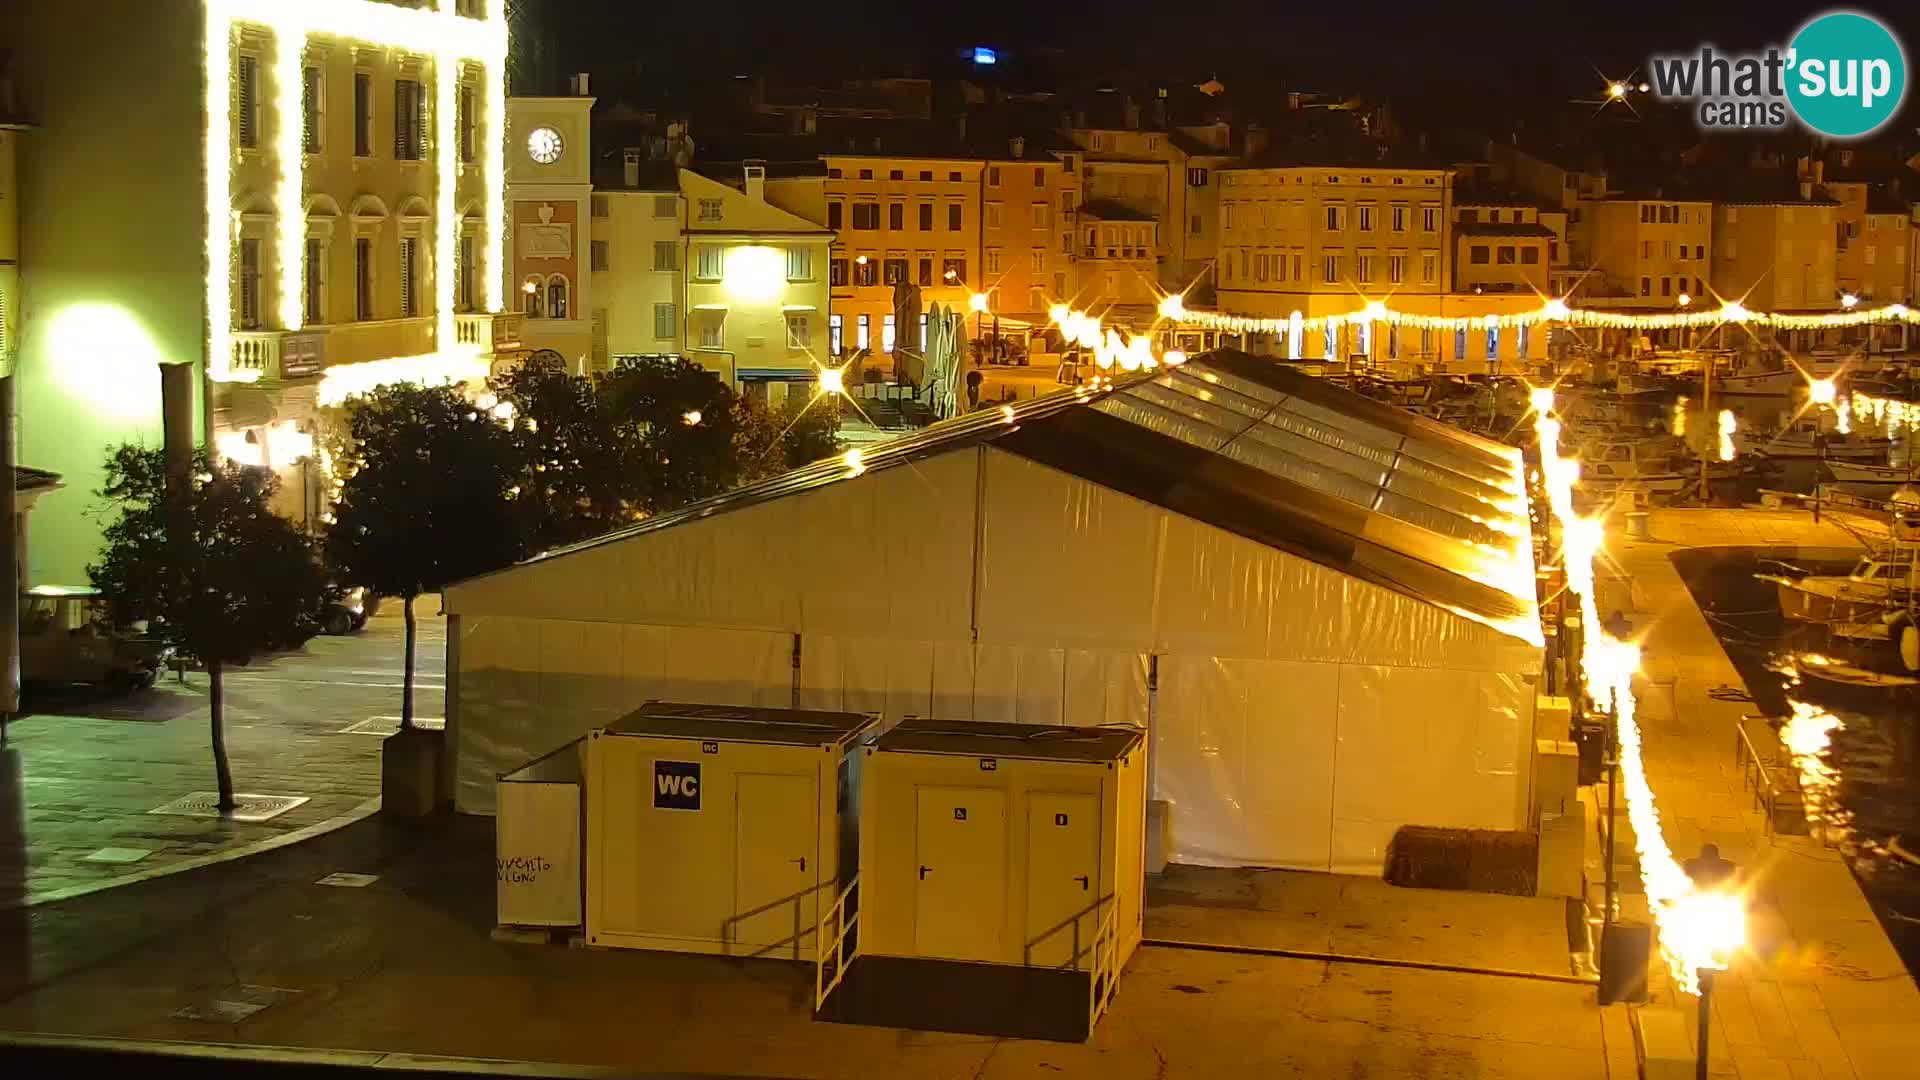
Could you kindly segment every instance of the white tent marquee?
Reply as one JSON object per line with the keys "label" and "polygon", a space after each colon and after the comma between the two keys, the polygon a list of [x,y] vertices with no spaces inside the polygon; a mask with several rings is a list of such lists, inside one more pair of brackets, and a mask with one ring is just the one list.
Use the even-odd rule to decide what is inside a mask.
{"label": "white tent marquee", "polygon": [[1519,454],[1240,353],[1222,352],[1113,385],[970,415],[866,452],[865,460],[826,462],[450,588],[449,715],[460,810],[490,812],[495,775],[627,713],[649,698],[1023,723],[1140,725],[1150,729],[1153,798],[1166,801],[1175,861],[1379,873],[1395,830],[1409,824],[1506,829],[1526,827],[1534,688],[1541,647]]}

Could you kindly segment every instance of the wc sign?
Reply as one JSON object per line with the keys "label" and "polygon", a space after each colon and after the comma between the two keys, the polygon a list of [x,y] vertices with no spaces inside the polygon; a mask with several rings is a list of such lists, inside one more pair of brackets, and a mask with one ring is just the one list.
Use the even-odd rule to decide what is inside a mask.
{"label": "wc sign", "polygon": [[654,765],[654,787],[653,804],[654,808],[700,811],[700,789],[701,779],[699,763],[664,760],[655,760]]}

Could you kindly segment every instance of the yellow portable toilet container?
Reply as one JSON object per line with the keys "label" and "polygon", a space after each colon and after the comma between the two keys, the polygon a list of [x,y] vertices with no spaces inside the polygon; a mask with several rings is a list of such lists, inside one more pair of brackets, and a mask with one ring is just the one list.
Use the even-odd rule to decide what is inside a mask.
{"label": "yellow portable toilet container", "polygon": [[812,960],[818,916],[855,869],[857,760],[849,752],[874,720],[861,714],[651,702],[609,727],[589,732],[586,752],[586,938],[590,945]]}
{"label": "yellow portable toilet container", "polygon": [[824,915],[816,1014],[825,1019],[924,1029],[1069,1040],[1085,1040],[1111,997],[1115,980],[1141,940],[1145,845],[1144,734],[1132,726],[1093,728],[908,720],[875,740],[862,754],[860,876],[853,889]]}

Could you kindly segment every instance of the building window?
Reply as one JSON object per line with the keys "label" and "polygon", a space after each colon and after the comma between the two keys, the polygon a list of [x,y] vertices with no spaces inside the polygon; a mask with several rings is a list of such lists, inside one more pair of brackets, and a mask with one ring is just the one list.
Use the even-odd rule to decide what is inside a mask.
{"label": "building window", "polygon": [[655,195],[653,201],[653,216],[657,219],[667,219],[676,217],[678,212],[677,197],[673,195]]}
{"label": "building window", "polygon": [[866,231],[877,230],[879,226],[879,205],[874,202],[857,202],[852,205],[852,229]]}
{"label": "building window", "polygon": [[236,144],[243,149],[257,148],[259,137],[259,59],[251,54],[241,54],[237,59],[235,74],[235,106]]}
{"label": "building window", "polygon": [[907,279],[907,260],[903,257],[891,257],[884,260],[883,269],[883,284],[890,286],[904,283]]}
{"label": "building window", "polygon": [[394,156],[397,161],[419,161],[424,159],[427,124],[426,119],[426,103],[421,82],[403,79],[395,81],[394,104]]}
{"label": "building window", "polygon": [[609,241],[595,240],[590,242],[590,270],[597,272],[606,272],[609,268]]}
{"label": "building window", "polygon": [[1391,254],[1388,261],[1388,281],[1393,284],[1399,284],[1404,281],[1405,267],[1405,256],[1400,254]]}
{"label": "building window", "polygon": [[895,181],[899,181],[904,179],[904,174],[903,170],[896,169],[889,172],[889,179]]}
{"label": "building window", "polygon": [[1356,257],[1356,281],[1369,284],[1372,280],[1372,270],[1373,258],[1371,254],[1362,253]]}
{"label": "building window", "polygon": [[877,282],[877,275],[878,269],[874,261],[870,257],[862,256],[854,261],[854,284],[858,286],[874,286]]}
{"label": "building window", "polygon": [[1187,180],[1190,187],[1201,188],[1208,186],[1209,174],[1207,168],[1197,167],[1189,167],[1187,171]]}
{"label": "building window", "polygon": [[896,316],[891,313],[883,314],[882,323],[882,333],[881,350],[886,353],[891,353],[895,351],[896,341]]}
{"label": "building window", "polygon": [[950,171],[948,174],[948,181],[955,183],[961,182],[963,178],[961,172],[957,171]]}
{"label": "building window", "polygon": [[417,317],[420,313],[418,278],[418,261],[419,239],[404,236],[400,241],[400,303],[401,315],[406,318]]}
{"label": "building window", "polygon": [[829,168],[828,173],[829,179],[841,179],[843,176],[843,171],[839,168]]}
{"label": "building window", "polygon": [[1000,186],[1000,168],[997,166],[990,166],[987,171],[987,187],[996,188]]}
{"label": "building window", "polygon": [[1486,329],[1486,359],[1492,361],[1497,358],[1500,332],[1498,326],[1491,326]]}
{"label": "building window", "polygon": [[1330,253],[1323,255],[1323,283],[1337,283],[1340,278],[1340,259],[1338,255]]}
{"label": "building window", "polygon": [[323,95],[320,69],[309,65],[302,70],[302,144],[304,153],[315,154],[321,152]]}
{"label": "building window", "polygon": [[785,318],[787,341],[787,348],[791,350],[805,350],[811,348],[810,316],[805,313],[787,313]]}
{"label": "building window", "polygon": [[373,267],[372,240],[358,237],[354,242],[355,319],[359,321],[367,321],[373,318],[373,298],[372,281]]}
{"label": "building window", "polygon": [[1047,305],[1044,290],[1037,287],[1029,287],[1029,306],[1028,310],[1037,313],[1047,311]]}
{"label": "building window", "polygon": [[984,227],[990,229],[997,229],[1001,227],[1002,221],[1002,204],[998,202],[988,202],[983,204],[984,222]]}
{"label": "building window", "polygon": [[1201,215],[1197,214],[1192,214],[1190,221],[1190,235],[1197,237],[1202,235],[1203,229],[1203,219]]}
{"label": "building window", "polygon": [[1032,228],[1037,231],[1048,231],[1051,226],[1051,205],[1046,202],[1034,202],[1031,206],[1030,216]]}
{"label": "building window", "polygon": [[355,72],[354,81],[355,124],[354,151],[356,157],[371,158],[373,154],[374,99],[372,74],[368,72]]}
{"label": "building window", "polygon": [[1651,277],[1643,276],[1640,280],[1640,296],[1646,297],[1651,295]]}
{"label": "building window", "polygon": [[457,294],[460,311],[473,311],[475,307],[475,284],[477,279],[476,238],[471,235],[461,235],[458,240],[456,259],[457,263],[456,271],[458,276]]}
{"label": "building window", "polygon": [[527,318],[541,318],[544,310],[544,291],[541,278],[537,275],[531,275],[522,284],[522,311]]}
{"label": "building window", "polygon": [[904,203],[898,202],[891,202],[888,207],[888,228],[894,230],[904,230]]}
{"label": "building window", "polygon": [[1362,231],[1372,231],[1374,226],[1374,206],[1364,204],[1357,207],[1358,217],[1358,229]]}
{"label": "building window", "polygon": [[654,338],[658,340],[672,340],[678,337],[678,323],[675,305],[671,303],[655,303],[653,306]]}
{"label": "building window", "polygon": [[1490,260],[1490,248],[1485,245],[1474,245],[1469,248],[1470,263],[1476,265],[1488,264]]}
{"label": "building window", "polygon": [[843,316],[839,314],[830,314],[829,319],[829,349],[830,355],[837,357],[843,354]]}
{"label": "building window", "polygon": [[1325,208],[1325,228],[1330,231],[1339,231],[1342,227],[1342,216],[1340,207],[1330,205]]}
{"label": "building window", "polygon": [[459,136],[459,162],[470,165],[476,158],[477,125],[476,92],[472,85],[463,83],[457,89],[457,121]]}
{"label": "building window", "polygon": [[1660,295],[1666,297],[1672,295],[1672,278],[1664,276],[1660,279],[1661,289]]}
{"label": "building window", "polygon": [[590,199],[590,214],[593,219],[605,219],[610,217],[610,201],[608,196],[602,195],[592,195]]}
{"label": "building window", "polygon": [[864,351],[868,349],[871,315],[863,313],[857,316],[855,346],[856,350]]}
{"label": "building window", "polygon": [[1422,206],[1422,231],[1429,234],[1437,232],[1438,226],[1439,209],[1435,206]]}
{"label": "building window", "polygon": [[922,231],[933,231],[933,204],[929,202],[922,202],[917,206],[918,228]]}
{"label": "building window", "polygon": [[796,246],[786,249],[786,277],[789,282],[805,282],[814,280],[814,272],[812,264],[812,252],[810,248]]}
{"label": "building window", "polygon": [[667,241],[656,240],[653,244],[653,270],[658,271],[674,271],[678,269],[677,260],[677,253],[678,245],[676,241]]}
{"label": "building window", "polygon": [[984,272],[991,275],[1002,273],[1001,249],[997,248],[988,248],[983,252],[984,260]]}
{"label": "building window", "polygon": [[1397,204],[1391,207],[1391,213],[1390,222],[1392,231],[1397,233],[1406,231],[1406,219],[1407,207],[1401,204]]}
{"label": "building window", "polygon": [[949,231],[959,231],[962,227],[962,205],[958,203],[948,205],[947,226]]}
{"label": "building window", "polygon": [[1456,329],[1454,339],[1454,360],[1459,361],[1464,361],[1466,357],[1467,345],[1467,330],[1463,327]]}
{"label": "building window", "polygon": [[725,343],[725,312],[711,312],[701,321],[700,334],[700,348],[707,350],[723,350]]}
{"label": "building window", "polygon": [[966,277],[966,264],[964,258],[944,258],[942,265],[942,279],[946,285],[959,285],[964,284]]}
{"label": "building window", "polygon": [[874,179],[874,173],[872,169],[862,169],[858,171],[858,178],[862,180],[870,180]]}
{"label": "building window", "polygon": [[239,305],[238,320],[241,328],[247,330],[259,329],[262,324],[262,243],[259,239],[246,238],[239,241]]}
{"label": "building window", "polygon": [[1523,360],[1527,357],[1528,353],[1530,334],[1530,326],[1524,322],[1519,324],[1516,331],[1517,337],[1517,355]]}
{"label": "building window", "polygon": [[931,182],[933,179],[933,172],[930,170],[921,170],[918,175],[919,182]]}
{"label": "building window", "polygon": [[922,287],[931,287],[933,283],[933,261],[931,257],[923,256],[917,259],[917,273],[916,280],[918,285]]}
{"label": "building window", "polygon": [[723,275],[724,265],[724,249],[718,244],[702,244],[697,247],[697,259],[695,277],[701,280],[712,281],[720,280]]}
{"label": "building window", "polygon": [[1521,264],[1530,265],[1537,265],[1540,260],[1540,252],[1537,246],[1528,246],[1519,250]]}
{"label": "building window", "polygon": [[827,204],[827,218],[826,225],[829,230],[840,231],[843,227],[843,203],[835,201]]}
{"label": "building window", "polygon": [[699,199],[698,212],[698,221],[706,223],[716,223],[722,221],[723,211],[723,203],[721,199],[704,199]]}
{"label": "building window", "polygon": [[848,261],[844,259],[830,259],[829,264],[829,286],[846,286],[848,282]]}
{"label": "building window", "polygon": [[1502,265],[1513,265],[1516,260],[1516,252],[1514,247],[1510,245],[1502,245],[1497,250],[1497,264]]}
{"label": "building window", "polygon": [[325,244],[316,239],[308,239],[305,246],[303,272],[303,324],[317,324],[325,322],[324,281]]}
{"label": "building window", "polygon": [[1045,251],[1037,248],[1030,251],[1030,273],[1037,276],[1045,272]]}
{"label": "building window", "polygon": [[1322,344],[1322,358],[1333,361],[1337,356],[1336,331],[1332,324],[1328,324],[1323,327]]}
{"label": "building window", "polygon": [[1075,209],[1074,191],[1062,191],[1060,199],[1061,209],[1064,214],[1071,215]]}

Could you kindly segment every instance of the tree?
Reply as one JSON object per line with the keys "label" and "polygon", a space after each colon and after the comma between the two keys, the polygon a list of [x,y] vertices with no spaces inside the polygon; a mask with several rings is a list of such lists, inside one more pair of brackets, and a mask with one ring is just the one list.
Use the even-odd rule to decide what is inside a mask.
{"label": "tree", "polygon": [[110,619],[122,629],[145,620],[148,633],[203,664],[208,674],[211,736],[221,810],[235,806],[223,726],[223,666],[245,664],[258,654],[301,641],[310,634],[327,593],[327,581],[310,542],[268,506],[276,484],[270,471],[227,463],[216,469],[204,452],[195,453],[188,484],[179,499],[168,499],[165,451],[126,445],[109,454],[102,496],[119,505],[119,517],[106,527],[102,560],[88,567],[90,579],[103,594]]}
{"label": "tree", "polygon": [[739,483],[752,483],[839,453],[839,400],[832,397],[805,398],[790,394],[779,410],[752,396],[742,396],[736,404],[737,422],[734,451],[740,466]]}
{"label": "tree", "polygon": [[593,379],[569,373],[559,362],[531,360],[490,381],[491,392],[514,409],[510,432],[519,458],[523,481],[518,503],[528,551],[540,551],[599,535],[634,520],[644,510],[632,452]]}
{"label": "tree", "polygon": [[646,513],[660,513],[728,490],[738,484],[740,463],[734,449],[736,395],[716,374],[684,359],[644,359],[625,362],[599,380],[598,390],[619,439],[626,448],[629,474],[637,484],[637,502]]}
{"label": "tree", "polygon": [[502,423],[476,408],[454,388],[388,385],[350,402],[344,451],[334,466],[343,479],[325,544],[329,562],[345,582],[404,601],[405,629],[402,729],[412,728],[416,625],[413,604],[419,593],[515,562],[524,551],[513,502],[523,476],[513,438]]}

